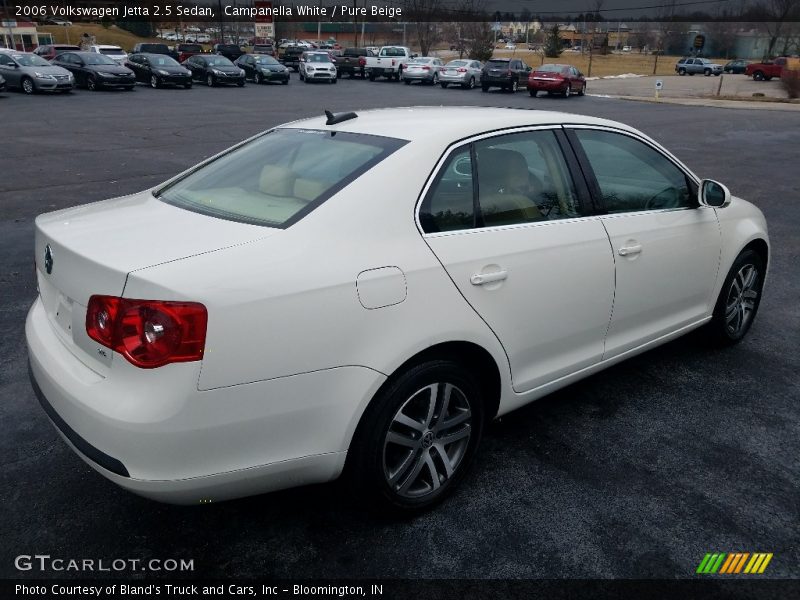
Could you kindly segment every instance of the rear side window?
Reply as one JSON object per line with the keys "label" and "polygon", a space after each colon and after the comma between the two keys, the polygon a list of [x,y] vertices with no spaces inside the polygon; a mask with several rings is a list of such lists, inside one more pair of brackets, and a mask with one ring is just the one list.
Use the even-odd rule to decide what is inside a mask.
{"label": "rear side window", "polygon": [[465,146],[450,155],[422,204],[419,217],[423,230],[427,233],[469,229],[476,227],[474,206],[473,177],[470,146]]}
{"label": "rear side window", "polygon": [[275,227],[288,227],[361,175],[408,142],[399,139],[342,132],[293,129],[278,129],[267,133],[203,166],[155,193],[162,201],[190,210],[225,219]]}

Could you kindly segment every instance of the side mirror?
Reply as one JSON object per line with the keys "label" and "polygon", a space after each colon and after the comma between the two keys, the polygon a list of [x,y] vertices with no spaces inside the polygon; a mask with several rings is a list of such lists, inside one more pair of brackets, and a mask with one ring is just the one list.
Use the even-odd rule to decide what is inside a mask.
{"label": "side mirror", "polygon": [[729,190],[725,185],[713,180],[706,179],[701,182],[698,201],[702,205],[717,208],[723,208],[729,205],[731,201],[731,194]]}

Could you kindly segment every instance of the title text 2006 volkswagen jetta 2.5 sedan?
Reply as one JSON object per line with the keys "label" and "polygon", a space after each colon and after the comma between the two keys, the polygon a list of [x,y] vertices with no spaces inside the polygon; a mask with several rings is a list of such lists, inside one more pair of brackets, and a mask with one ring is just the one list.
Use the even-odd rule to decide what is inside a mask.
{"label": "title text 2006 volkswagen jetta 2.5 sedan", "polygon": [[367,505],[411,512],[437,503],[460,482],[476,451],[486,422],[569,383],[704,325],[708,337],[726,345],[741,341],[756,316],[768,262],[768,238],[763,213],[716,182],[699,178],[660,145],[628,126],[605,120],[551,112],[485,108],[409,108],[334,115],[290,123],[255,137],[144,193],[41,215],[36,221],[35,251],[39,293],[26,322],[32,380],[43,408],[72,449],[102,475],[138,494],[179,504],[214,501],[348,476],[352,488]]}

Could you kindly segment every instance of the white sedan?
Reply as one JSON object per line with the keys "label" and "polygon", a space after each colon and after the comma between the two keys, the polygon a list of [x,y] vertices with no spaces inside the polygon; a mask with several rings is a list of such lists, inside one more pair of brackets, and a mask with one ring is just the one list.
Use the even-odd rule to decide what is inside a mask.
{"label": "white sedan", "polygon": [[744,338],[758,310],[770,252],[763,213],[719,183],[700,179],[658,143],[626,125],[596,118],[541,111],[448,107],[388,109],[300,120],[260,134],[154,188],[137,194],[42,215],[36,219],[35,259],[39,293],[26,323],[32,382],[42,406],[67,443],[96,471],[133,492],[168,502],[198,504],[335,479],[345,472],[359,498],[369,505],[407,512],[427,508],[445,497],[463,477],[476,452],[485,423],[568,384],[702,326],[711,340],[730,345]]}

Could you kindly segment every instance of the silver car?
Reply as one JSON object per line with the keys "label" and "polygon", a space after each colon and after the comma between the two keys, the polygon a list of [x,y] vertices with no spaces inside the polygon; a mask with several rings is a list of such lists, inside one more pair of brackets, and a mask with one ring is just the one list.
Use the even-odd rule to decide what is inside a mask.
{"label": "silver car", "polygon": [[701,73],[707,76],[713,75],[718,76],[723,73],[723,66],[704,58],[683,58],[675,65],[675,71],[682,76],[687,74],[692,75]]}
{"label": "silver car", "polygon": [[449,62],[445,65],[439,75],[440,84],[443,89],[448,87],[449,84],[458,84],[464,89],[473,89],[480,78],[482,65],[479,61],[468,59],[457,59]]}
{"label": "silver car", "polygon": [[6,80],[8,88],[18,88],[27,94],[42,91],[71,91],[75,84],[73,75],[65,69],[51,64],[36,54],[5,49],[0,49],[0,75]]}
{"label": "silver car", "polygon": [[409,61],[402,72],[402,76],[404,83],[408,85],[413,81],[435,85],[439,82],[441,71],[444,66],[442,60],[434,57],[420,57]]}

